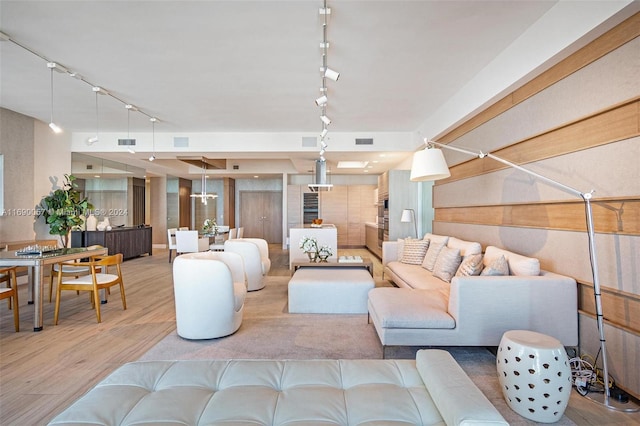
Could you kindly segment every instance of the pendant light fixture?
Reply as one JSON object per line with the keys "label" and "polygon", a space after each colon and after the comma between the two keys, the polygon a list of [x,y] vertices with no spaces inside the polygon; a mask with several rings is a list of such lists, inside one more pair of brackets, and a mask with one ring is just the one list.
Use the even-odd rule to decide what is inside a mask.
{"label": "pendant light fixture", "polygon": [[155,160],[155,124],[158,120],[154,117],[152,117],[148,120],[150,120],[152,124],[152,154],[149,158],[150,163],[151,162]]}
{"label": "pendant light fixture", "polygon": [[207,205],[207,201],[210,197],[212,199],[217,198],[217,194],[208,194],[206,191],[206,177],[207,163],[204,161],[202,161],[202,166],[201,189],[201,193],[197,194],[191,194],[190,197],[195,198],[200,198],[203,205]]}
{"label": "pendant light fixture", "polygon": [[50,70],[50,96],[51,104],[50,117],[50,121],[49,126],[54,133],[58,134],[62,132],[62,130],[54,121],[54,80],[53,73],[54,75],[54,70],[58,72],[66,72],[66,69],[54,62],[48,62],[47,66]]}

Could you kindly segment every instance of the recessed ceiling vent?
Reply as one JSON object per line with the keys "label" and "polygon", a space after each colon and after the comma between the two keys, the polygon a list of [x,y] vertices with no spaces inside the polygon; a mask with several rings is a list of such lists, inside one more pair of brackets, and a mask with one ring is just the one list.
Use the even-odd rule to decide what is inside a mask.
{"label": "recessed ceiling vent", "polygon": [[330,191],[334,184],[327,183],[326,161],[316,160],[315,162],[316,166],[315,175],[315,183],[311,184],[308,184],[309,189],[314,192],[325,191]]}
{"label": "recessed ceiling vent", "polygon": [[87,170],[91,170],[93,169],[93,165],[89,164],[87,164],[86,167]]}
{"label": "recessed ceiling vent", "polygon": [[135,146],[136,144],[136,139],[131,139],[128,138],[124,139],[118,139],[118,145],[121,146]]}
{"label": "recessed ceiling vent", "polygon": [[373,139],[371,138],[356,138],[355,140],[355,144],[358,145],[373,145]]}
{"label": "recessed ceiling vent", "polygon": [[186,148],[189,147],[189,138],[187,137],[174,137],[174,147],[182,148]]}

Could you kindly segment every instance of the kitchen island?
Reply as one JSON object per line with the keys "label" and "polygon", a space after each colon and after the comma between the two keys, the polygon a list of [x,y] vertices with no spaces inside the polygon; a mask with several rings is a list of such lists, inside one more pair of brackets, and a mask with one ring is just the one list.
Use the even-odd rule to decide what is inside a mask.
{"label": "kitchen island", "polygon": [[331,259],[337,259],[337,228],[332,224],[324,224],[317,227],[311,227],[311,225],[302,225],[298,227],[290,228],[289,237],[289,266],[292,267],[292,262],[295,260],[299,261],[306,259],[308,262],[308,257],[299,246],[301,240],[305,237],[312,237],[316,238],[319,247],[328,246],[332,249],[333,255],[328,258]]}

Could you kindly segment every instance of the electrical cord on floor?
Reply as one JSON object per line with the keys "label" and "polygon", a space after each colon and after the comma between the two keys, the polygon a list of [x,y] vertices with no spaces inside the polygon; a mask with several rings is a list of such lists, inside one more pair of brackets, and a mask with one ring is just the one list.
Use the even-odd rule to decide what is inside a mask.
{"label": "electrical cord on floor", "polygon": [[[604,382],[603,371],[596,367],[597,356],[595,361],[590,356],[584,355],[586,356],[570,358],[569,362],[571,370],[571,383],[575,386],[577,391],[583,396],[590,392],[604,392]],[[614,380],[610,375],[608,384],[610,389],[614,387]]]}

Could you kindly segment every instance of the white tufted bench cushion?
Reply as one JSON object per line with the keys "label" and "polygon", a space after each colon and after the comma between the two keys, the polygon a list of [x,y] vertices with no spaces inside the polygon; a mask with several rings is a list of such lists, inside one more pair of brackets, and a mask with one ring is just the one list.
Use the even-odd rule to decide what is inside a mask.
{"label": "white tufted bench cushion", "polygon": [[87,424],[96,425],[129,425],[152,424],[175,425],[314,425],[318,424],[331,425],[445,425],[509,425],[445,350],[420,350],[416,360],[229,360],[136,362],[123,365],[49,423],[53,425]]}

